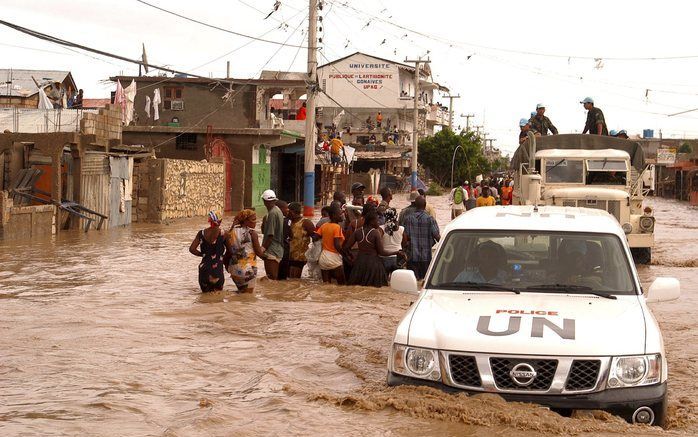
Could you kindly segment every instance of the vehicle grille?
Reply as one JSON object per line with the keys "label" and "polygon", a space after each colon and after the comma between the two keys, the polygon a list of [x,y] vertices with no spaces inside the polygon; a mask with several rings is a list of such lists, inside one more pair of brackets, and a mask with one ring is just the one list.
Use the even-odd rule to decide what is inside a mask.
{"label": "vehicle grille", "polygon": [[591,390],[596,386],[600,369],[601,363],[599,360],[574,360],[564,388],[569,391],[578,391]]}
{"label": "vehicle grille", "polygon": [[482,382],[475,358],[471,356],[457,355],[449,355],[449,364],[452,380],[459,385],[471,387],[482,387]]}
{"label": "vehicle grille", "polygon": [[[535,359],[501,358],[490,358],[490,364],[496,386],[500,389],[536,391],[547,391],[551,386],[558,364],[558,360],[546,359]],[[526,386],[522,386],[516,383],[510,375],[512,368],[520,363],[526,363],[533,367],[537,374],[532,383]]]}

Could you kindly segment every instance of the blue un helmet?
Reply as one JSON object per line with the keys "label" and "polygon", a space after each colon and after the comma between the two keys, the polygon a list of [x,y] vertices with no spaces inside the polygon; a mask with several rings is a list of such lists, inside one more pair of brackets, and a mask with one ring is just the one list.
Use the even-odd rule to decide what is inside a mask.
{"label": "blue un helmet", "polygon": [[523,117],[520,121],[519,126],[522,127],[526,126],[529,122],[529,120],[524,118]]}
{"label": "blue un helmet", "polygon": [[617,137],[615,136],[617,136],[619,132],[614,129],[613,129],[609,131],[609,136]]}

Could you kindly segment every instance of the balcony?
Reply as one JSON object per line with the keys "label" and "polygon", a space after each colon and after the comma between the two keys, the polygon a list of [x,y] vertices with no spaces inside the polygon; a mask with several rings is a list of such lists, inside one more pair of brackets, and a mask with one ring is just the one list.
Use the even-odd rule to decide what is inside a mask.
{"label": "balcony", "polygon": [[284,126],[273,126],[271,118],[266,120],[260,120],[260,128],[266,129],[277,128],[283,129],[289,131],[295,132],[302,136],[305,136],[306,120],[282,120]]}
{"label": "balcony", "polygon": [[448,125],[449,118],[449,114],[447,110],[443,107],[435,105],[431,105],[426,107],[426,111],[427,109],[426,118],[427,122],[431,124],[438,125]]}

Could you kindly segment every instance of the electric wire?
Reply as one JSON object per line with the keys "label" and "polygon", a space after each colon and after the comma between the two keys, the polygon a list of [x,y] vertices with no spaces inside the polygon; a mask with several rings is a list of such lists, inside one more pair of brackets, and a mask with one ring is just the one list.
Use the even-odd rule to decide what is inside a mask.
{"label": "electric wire", "polygon": [[257,37],[237,32],[214,25],[198,20],[180,14],[142,0],[136,0],[137,2],[147,6],[161,11],[191,22],[220,31],[238,36],[266,43],[278,45],[282,47],[299,47],[296,45],[289,44]]}
{"label": "electric wire", "polygon": [[586,56],[556,54],[504,48],[485,45],[468,42],[452,40],[446,38],[425,33],[421,31],[401,25],[392,20],[388,20],[382,17],[374,15],[354,7],[347,1],[328,0],[329,3],[337,5],[345,9],[354,11],[355,13],[364,15],[370,19],[380,21],[384,23],[442,44],[448,45],[452,47],[460,47],[467,46],[487,50],[532,56],[565,59],[602,60],[625,61],[660,61],[667,60],[698,59],[698,54],[694,55],[666,56],[640,57]]}
{"label": "electric wire", "polygon": [[[224,105],[235,98],[240,93],[249,86],[254,79],[250,78],[247,82],[240,86],[238,90],[225,98],[222,104],[206,115],[191,127],[171,138],[169,138],[154,146],[153,149],[154,150],[162,146],[186,133],[190,133],[192,129],[196,128],[209,118],[214,114],[222,109]],[[269,63],[273,60],[283,47],[284,46],[279,46],[276,50],[259,69],[256,75],[259,75]],[[300,22],[286,40],[288,42],[298,30],[308,17],[306,15]]]}

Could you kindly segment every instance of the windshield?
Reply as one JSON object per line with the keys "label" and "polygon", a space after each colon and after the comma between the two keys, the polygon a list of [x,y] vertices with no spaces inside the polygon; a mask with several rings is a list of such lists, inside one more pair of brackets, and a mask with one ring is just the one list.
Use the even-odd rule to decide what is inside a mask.
{"label": "windshield", "polygon": [[438,288],[472,290],[499,290],[491,284],[496,284],[505,291],[525,291],[559,293],[588,293],[593,292],[614,295],[637,295],[629,263],[619,237],[610,234],[562,233],[531,231],[464,231],[451,231],[441,246],[427,288]]}
{"label": "windshield", "polygon": [[626,185],[627,181],[627,171],[628,167],[626,161],[594,160],[587,160],[587,167],[588,171],[586,177],[586,181],[587,185]]}
{"label": "windshield", "polygon": [[551,159],[545,160],[545,183],[583,183],[583,161],[579,160],[571,160],[564,158],[559,160]]}

